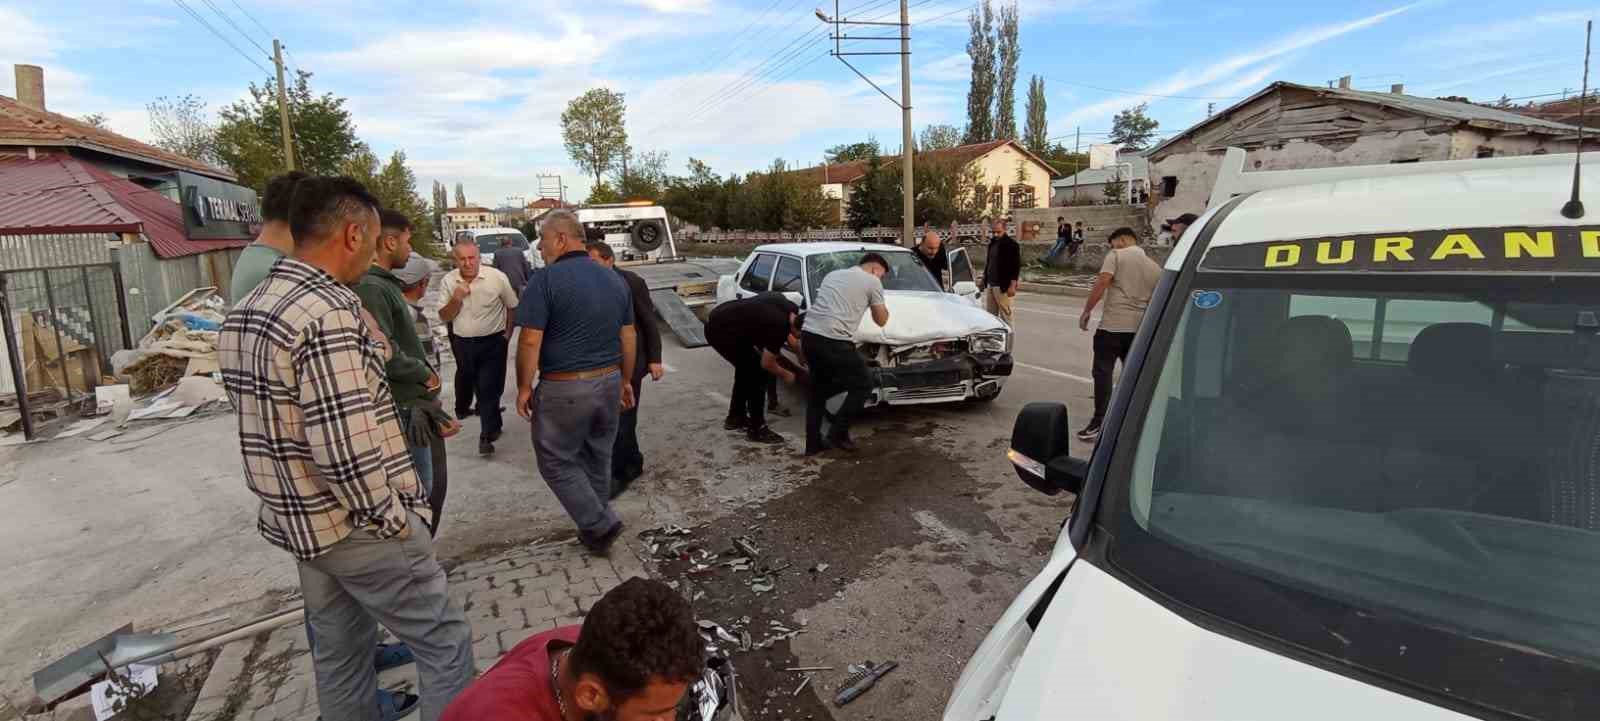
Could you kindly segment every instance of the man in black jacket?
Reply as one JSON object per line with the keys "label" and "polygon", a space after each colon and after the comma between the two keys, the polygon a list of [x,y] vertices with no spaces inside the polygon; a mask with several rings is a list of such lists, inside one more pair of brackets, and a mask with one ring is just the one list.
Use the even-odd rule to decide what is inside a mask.
{"label": "man in black jacket", "polygon": [[993,223],[984,276],[986,289],[984,296],[986,309],[1009,325],[1013,325],[1013,301],[1018,289],[1021,268],[1020,245],[1006,233],[1006,220],[998,219]]}
{"label": "man in black jacket", "polygon": [[621,277],[629,288],[638,340],[634,375],[630,380],[633,387],[635,402],[632,408],[621,413],[619,420],[619,427],[612,454],[612,499],[622,494],[631,483],[643,474],[644,460],[637,439],[638,406],[643,378],[648,374],[654,382],[661,380],[665,372],[662,357],[662,342],[654,305],[645,282],[637,274],[615,267],[613,248],[603,241],[592,241],[586,244],[586,249],[595,262],[613,270]]}
{"label": "man in black jacket", "polygon": [[941,289],[948,288],[945,278],[949,268],[948,257],[942,246],[942,241],[938,231],[928,230],[915,248],[915,258],[930,274]]}
{"label": "man in black jacket", "polygon": [[501,247],[495,250],[492,257],[492,266],[506,275],[519,299],[529,276],[532,272],[532,266],[523,251],[514,246],[516,237],[509,232],[500,236]]}

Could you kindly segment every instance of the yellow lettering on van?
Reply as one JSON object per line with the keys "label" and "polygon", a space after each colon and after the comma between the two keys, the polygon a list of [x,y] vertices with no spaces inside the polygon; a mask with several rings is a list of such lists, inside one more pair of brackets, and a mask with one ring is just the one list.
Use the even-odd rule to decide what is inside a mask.
{"label": "yellow lettering on van", "polygon": [[1374,262],[1386,262],[1391,259],[1413,261],[1412,250],[1414,243],[1413,238],[1402,236],[1376,238],[1374,242]]}
{"label": "yellow lettering on van", "polygon": [[1473,259],[1484,259],[1485,255],[1474,241],[1467,234],[1458,233],[1446,235],[1441,243],[1430,256],[1430,260],[1442,260],[1453,255],[1463,255]]}
{"label": "yellow lettering on van", "polygon": [[1339,241],[1339,254],[1336,258],[1329,252],[1332,247],[1332,241],[1322,241],[1317,244],[1317,251],[1316,262],[1320,264],[1341,264],[1350,262],[1354,257],[1354,250],[1355,242],[1351,240]]}
{"label": "yellow lettering on van", "polygon": [[1524,232],[1505,232],[1505,257],[1510,258],[1523,257],[1524,254],[1537,258],[1553,258],[1555,254],[1553,231],[1539,231],[1532,235]]}
{"label": "yellow lettering on van", "polygon": [[1586,230],[1580,232],[1583,257],[1590,258],[1600,257],[1600,230]]}
{"label": "yellow lettering on van", "polygon": [[1272,245],[1267,248],[1265,267],[1277,267],[1292,266],[1298,264],[1300,260],[1301,248],[1297,245],[1291,244],[1287,245]]}

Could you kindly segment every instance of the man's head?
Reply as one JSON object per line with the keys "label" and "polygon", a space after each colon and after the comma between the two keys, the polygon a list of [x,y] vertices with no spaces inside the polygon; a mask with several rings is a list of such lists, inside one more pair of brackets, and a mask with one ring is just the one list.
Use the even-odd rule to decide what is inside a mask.
{"label": "man's head", "polygon": [[609,591],[591,607],[568,662],[573,694],[568,700],[596,721],[638,721],[675,718],[675,710],[690,685],[700,677],[704,667],[702,643],[690,604],[679,594],[662,582],[634,577]]}
{"label": "man's head", "polygon": [[281,223],[287,225],[289,221],[290,208],[296,186],[310,175],[300,171],[291,171],[272,178],[267,185],[262,200],[261,210],[264,223]]}
{"label": "man's head", "polygon": [[402,287],[402,295],[408,300],[414,303],[420,301],[425,295],[434,266],[433,262],[425,258],[421,254],[413,253],[402,267],[392,270]]}
{"label": "man's head", "polygon": [[412,233],[412,224],[402,213],[389,209],[382,209],[379,214],[380,222],[380,232],[373,263],[386,269],[393,270],[404,267],[412,255],[411,241]]}
{"label": "man's head", "polygon": [[1188,226],[1198,219],[1198,216],[1192,213],[1186,213],[1168,221],[1171,228],[1172,235],[1176,238],[1181,237]]}
{"label": "man's head", "polygon": [[361,183],[349,177],[309,177],[296,184],[289,214],[289,227],[294,240],[296,257],[333,275],[338,281],[348,284],[357,282],[372,262],[380,228],[379,203]]}
{"label": "man's head", "polygon": [[514,247],[515,235],[508,233],[500,235],[499,244],[502,247]]}
{"label": "man's head", "polygon": [[1078,221],[1075,225],[1076,228],[1080,229],[1084,226],[1082,221]]}
{"label": "man's head", "polygon": [[991,235],[996,237],[1001,236],[1006,234],[1007,222],[1002,218],[994,221],[991,228]]}
{"label": "man's head", "polygon": [[1065,221],[1064,216],[1058,216],[1057,220],[1059,225],[1060,224],[1067,222]]}
{"label": "man's head", "polygon": [[575,214],[568,210],[558,209],[547,212],[540,227],[539,251],[546,264],[550,265],[563,254],[575,251],[586,251],[587,240],[584,231]]}
{"label": "man's head", "polygon": [[920,245],[921,250],[926,257],[933,257],[939,252],[942,245],[942,239],[940,235],[937,231],[928,231],[924,236],[922,243]]}
{"label": "man's head", "polygon": [[1137,244],[1138,240],[1137,235],[1133,229],[1129,227],[1120,227],[1113,231],[1108,238],[1108,242],[1113,249],[1119,249],[1129,247]]}
{"label": "man's head", "polygon": [[462,239],[458,239],[452,249],[451,254],[463,279],[470,281],[478,276],[481,266],[481,260],[480,251],[475,241],[469,237]]}
{"label": "man's head", "polygon": [[596,262],[609,269],[614,267],[614,252],[610,245],[603,241],[589,241],[586,245],[586,249],[591,258]]}
{"label": "man's head", "polygon": [[870,252],[863,255],[858,265],[864,270],[872,274],[881,279],[886,275],[889,269],[888,261],[880,254],[874,252]]}

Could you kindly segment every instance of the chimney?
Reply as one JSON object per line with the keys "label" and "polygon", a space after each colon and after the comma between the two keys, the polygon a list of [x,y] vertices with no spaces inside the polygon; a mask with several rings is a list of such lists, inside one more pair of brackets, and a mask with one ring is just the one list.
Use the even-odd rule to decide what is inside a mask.
{"label": "chimney", "polygon": [[1341,77],[1338,82],[1338,88],[1348,90],[1351,86],[1352,77],[1348,75]]}
{"label": "chimney", "polygon": [[46,109],[43,69],[37,65],[18,64],[14,66],[16,94],[16,100],[23,106],[42,111]]}
{"label": "chimney", "polygon": [[1401,95],[1404,94],[1404,85],[1399,83],[1395,83],[1397,84],[1392,84],[1390,90],[1391,94]]}

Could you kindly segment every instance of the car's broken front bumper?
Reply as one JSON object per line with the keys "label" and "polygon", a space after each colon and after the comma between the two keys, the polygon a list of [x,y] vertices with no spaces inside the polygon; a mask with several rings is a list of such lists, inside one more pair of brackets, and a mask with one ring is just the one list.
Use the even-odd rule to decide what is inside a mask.
{"label": "car's broken front bumper", "polygon": [[902,405],[951,402],[977,398],[982,399],[992,398],[999,393],[1005,380],[1012,372],[1014,364],[1011,354],[982,354],[965,353],[955,356],[886,368],[871,368],[874,386],[866,405]]}

